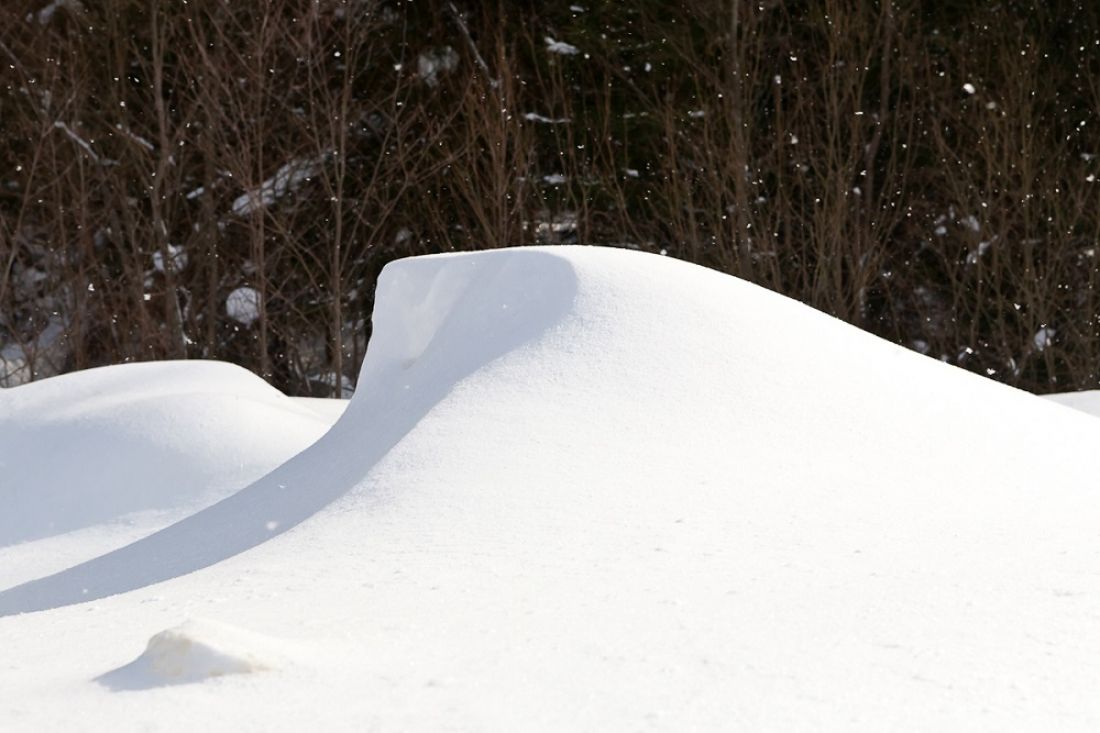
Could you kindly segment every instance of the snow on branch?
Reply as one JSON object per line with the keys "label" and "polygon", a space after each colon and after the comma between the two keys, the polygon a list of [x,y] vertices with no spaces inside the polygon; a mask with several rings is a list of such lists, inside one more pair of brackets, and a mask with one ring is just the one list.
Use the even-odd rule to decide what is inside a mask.
{"label": "snow on branch", "polygon": [[500,83],[499,79],[493,77],[486,62],[480,53],[464,20],[453,2],[449,2],[447,6],[449,12],[463,34],[468,45],[475,58],[476,63],[485,75],[493,88],[497,88]]}
{"label": "snow on branch", "polygon": [[69,138],[86,152],[96,163],[100,163],[101,159],[92,148],[90,143],[79,135],[65,122],[58,120],[53,123],[54,128],[62,130]]}
{"label": "snow on branch", "polygon": [[258,189],[246,192],[234,200],[231,206],[232,213],[242,217],[272,205],[278,199],[295,190],[318,174],[324,161],[327,156],[322,155],[314,158],[296,159],[289,162],[280,167],[273,176],[264,181]]}

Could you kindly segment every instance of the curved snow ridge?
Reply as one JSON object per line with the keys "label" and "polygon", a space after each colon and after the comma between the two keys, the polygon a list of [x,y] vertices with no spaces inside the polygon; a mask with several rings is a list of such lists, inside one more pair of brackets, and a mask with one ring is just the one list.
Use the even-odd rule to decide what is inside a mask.
{"label": "curved snow ridge", "polygon": [[314,412],[300,406],[247,370],[224,362],[180,361],[125,364],[76,372],[0,391],[0,536],[0,547],[39,539],[118,520],[137,512],[190,511],[211,503],[263,475],[319,438],[331,425]]}
{"label": "curved snow ridge", "polygon": [[515,249],[406,259],[390,263],[379,276],[371,342],[360,375],[359,386],[343,416],[323,438],[275,470],[223,500],[137,542],[55,574],[0,592],[0,615],[30,612],[88,601],[132,590],[204,568],[262,543],[304,521],[347,492],[460,381],[505,354],[535,340],[564,319],[572,307],[578,284],[570,260],[543,250]]}
{"label": "curved snow ridge", "polygon": [[86,369],[0,391],[0,419],[10,418],[17,411],[32,411],[36,414],[59,415],[83,411],[98,404],[113,404],[122,399],[134,399],[184,393],[217,394],[272,400],[287,399],[282,393],[242,367],[225,362],[200,360],[137,362]]}

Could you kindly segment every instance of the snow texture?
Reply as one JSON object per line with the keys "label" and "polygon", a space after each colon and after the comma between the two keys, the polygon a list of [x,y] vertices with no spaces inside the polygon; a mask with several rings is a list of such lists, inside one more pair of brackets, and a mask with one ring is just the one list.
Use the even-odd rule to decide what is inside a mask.
{"label": "snow texture", "polygon": [[[122,365],[76,372],[0,392],[0,548],[27,543],[11,560],[43,562],[24,553],[31,550],[46,560],[56,546],[44,540],[97,526],[142,523],[211,504],[263,475],[320,437],[333,420],[294,402],[245,369],[218,362],[161,362]],[[21,570],[0,552],[0,583]],[[111,545],[110,535],[100,535],[100,542]]]}
{"label": "snow texture", "polygon": [[246,326],[251,326],[259,317],[260,313],[261,297],[258,291],[251,287],[244,286],[234,289],[226,298],[226,312],[230,318]]}
{"label": "snow texture", "polygon": [[[897,347],[744,281],[663,257],[600,248],[556,247],[433,256],[392,262],[379,279],[372,338],[351,403],[325,437],[225,499],[131,544],[1,592],[0,729],[130,728],[154,719],[161,729],[192,730],[197,709],[226,729],[946,729],[1094,729],[1100,722],[1095,659],[1100,652],[1100,576],[1096,572],[1100,420]],[[118,694],[103,677],[134,659],[134,642],[199,615],[269,638],[304,638],[311,664],[288,663],[271,672]],[[230,657],[281,646],[250,642],[207,646]],[[277,430],[257,424],[254,435],[269,440]],[[0,411],[30,421],[35,409]],[[134,688],[156,678],[142,671]]]}
{"label": "snow texture", "polygon": [[1061,393],[1044,395],[1045,399],[1096,417],[1100,417],[1100,390],[1085,390],[1087,391]]}
{"label": "snow texture", "polygon": [[99,677],[97,681],[113,690],[136,690],[174,684],[194,683],[221,676],[259,672],[275,669],[285,664],[286,656],[277,641],[227,624],[205,620],[190,620],[179,626],[158,633],[150,639],[144,652],[131,663]]}
{"label": "snow texture", "polygon": [[292,397],[291,400],[295,403],[309,410],[317,415],[330,425],[336,422],[346,409],[348,404],[348,399],[313,398],[309,397]]}

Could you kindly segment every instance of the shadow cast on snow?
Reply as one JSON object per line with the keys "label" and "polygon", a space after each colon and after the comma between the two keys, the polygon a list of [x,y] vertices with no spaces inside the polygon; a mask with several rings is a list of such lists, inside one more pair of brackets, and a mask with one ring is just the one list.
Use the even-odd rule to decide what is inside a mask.
{"label": "shadow cast on snow", "polygon": [[464,255],[448,255],[399,261],[388,266],[379,279],[372,339],[360,376],[360,387],[344,415],[316,444],[230,497],[145,538],[65,570],[0,592],[0,616],[44,610],[127,592],[205,568],[254,547],[308,519],[354,487],[461,380],[514,349],[539,338],[569,313],[577,291],[577,277],[570,262],[549,252],[515,249]]}

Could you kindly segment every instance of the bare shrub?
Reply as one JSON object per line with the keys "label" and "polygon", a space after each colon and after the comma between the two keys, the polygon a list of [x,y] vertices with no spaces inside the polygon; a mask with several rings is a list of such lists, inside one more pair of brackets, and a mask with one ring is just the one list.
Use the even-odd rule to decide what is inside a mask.
{"label": "bare shrub", "polygon": [[54,4],[19,0],[0,8],[0,52],[6,72],[0,102],[0,328],[0,383],[10,384],[77,368],[140,358],[222,358],[240,362],[293,394],[342,394],[351,385],[368,336],[374,278],[395,257],[447,250],[570,242],[610,244],[666,253],[752,280],[924,353],[1033,391],[1095,387],[1100,353],[1097,320],[1096,120],[1100,91],[1095,59],[1100,10],[965,3],[703,0],[584,3],[587,9],[528,2],[342,0],[171,4],[124,1]]}

